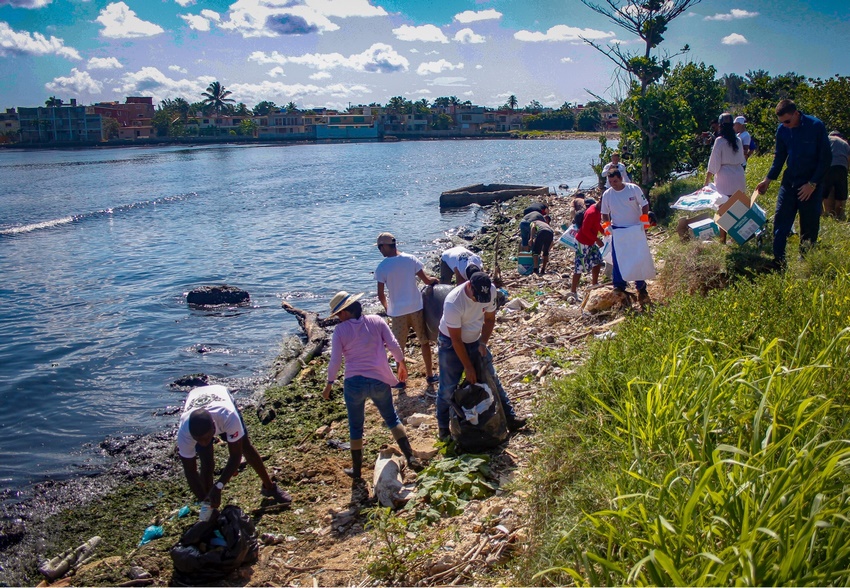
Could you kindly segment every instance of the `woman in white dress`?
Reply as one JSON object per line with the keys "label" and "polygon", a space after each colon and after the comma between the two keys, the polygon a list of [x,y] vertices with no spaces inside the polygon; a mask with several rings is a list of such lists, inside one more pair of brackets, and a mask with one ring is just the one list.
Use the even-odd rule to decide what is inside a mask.
{"label": "woman in white dress", "polygon": [[[728,198],[738,191],[746,192],[745,169],[746,160],[741,139],[737,137],[733,127],[733,116],[729,113],[722,113],[718,120],[720,127],[720,136],[715,139],[709,160],[704,184],[706,186],[714,180],[716,191]],[[726,232],[720,229],[720,239],[722,243],[726,243]],[[724,200],[718,204],[723,204]]]}

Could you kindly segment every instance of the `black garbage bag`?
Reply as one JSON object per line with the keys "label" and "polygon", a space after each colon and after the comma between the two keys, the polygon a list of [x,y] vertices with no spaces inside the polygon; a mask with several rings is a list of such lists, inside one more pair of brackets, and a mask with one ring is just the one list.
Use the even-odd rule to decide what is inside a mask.
{"label": "black garbage bag", "polygon": [[173,577],[176,583],[184,585],[207,585],[211,582],[222,579],[243,564],[256,562],[258,557],[258,546],[256,530],[252,521],[241,509],[234,505],[228,505],[215,517],[208,521],[199,522],[188,529],[170,551],[175,570]]}
{"label": "black garbage bag", "polygon": [[476,453],[492,449],[503,443],[508,437],[507,419],[498,394],[495,383],[489,373],[483,369],[482,360],[479,356],[470,358],[475,366],[479,383],[473,384],[463,381],[454,390],[450,403],[450,433],[458,448],[462,451]]}

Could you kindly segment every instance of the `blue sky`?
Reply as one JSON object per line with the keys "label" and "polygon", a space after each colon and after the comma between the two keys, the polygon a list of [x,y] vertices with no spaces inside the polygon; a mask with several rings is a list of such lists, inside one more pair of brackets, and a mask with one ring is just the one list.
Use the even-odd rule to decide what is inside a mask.
{"label": "blue sky", "polygon": [[[300,107],[382,103],[399,94],[413,100],[454,95],[477,104],[499,106],[513,93],[522,106],[534,99],[551,106],[592,99],[588,91],[610,98],[620,93],[612,62],[579,39],[579,35],[639,51],[635,39],[576,0],[0,0],[0,108],[41,105],[51,95],[86,103],[152,95],[156,100],[181,96],[193,103],[214,79],[233,92],[232,97],[250,107],[265,99],[281,105],[294,101]],[[672,23],[662,47],[674,52],[687,43],[692,49],[683,59],[715,65],[720,74],[762,69],[777,74],[793,71],[813,78],[850,74],[850,1],[776,1],[704,0]]]}

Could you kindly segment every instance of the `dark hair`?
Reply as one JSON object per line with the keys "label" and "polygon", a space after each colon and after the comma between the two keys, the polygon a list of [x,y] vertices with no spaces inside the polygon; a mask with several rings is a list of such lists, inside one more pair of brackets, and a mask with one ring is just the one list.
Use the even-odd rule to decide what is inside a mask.
{"label": "dark hair", "polygon": [[200,408],[190,413],[188,421],[189,431],[191,436],[196,439],[204,435],[214,428],[215,425],[211,414],[206,409]]}
{"label": "dark hair", "polygon": [[481,268],[474,264],[469,264],[466,269],[465,273],[468,281],[470,279],[472,275],[477,272],[481,272],[482,270]]}
{"label": "dark hair", "polygon": [[776,116],[780,116],[788,114],[794,114],[797,110],[796,104],[792,100],[788,99],[782,99],[777,105],[775,110]]}
{"label": "dark hair", "polygon": [[738,150],[738,141],[737,134],[735,133],[733,124],[730,120],[730,122],[725,122],[721,124],[720,136],[727,140],[727,141],[732,148],[736,154]]}
{"label": "dark hair", "polygon": [[582,211],[577,212],[573,220],[573,224],[578,228],[581,229],[585,215],[585,210],[580,210]]}
{"label": "dark hair", "polygon": [[622,175],[618,168],[614,170],[610,170],[608,173],[607,177],[609,177],[616,176],[621,178],[622,180]]}
{"label": "dark hair", "polygon": [[343,309],[344,310],[351,314],[353,319],[359,319],[362,315],[362,306],[359,301],[355,301]]}

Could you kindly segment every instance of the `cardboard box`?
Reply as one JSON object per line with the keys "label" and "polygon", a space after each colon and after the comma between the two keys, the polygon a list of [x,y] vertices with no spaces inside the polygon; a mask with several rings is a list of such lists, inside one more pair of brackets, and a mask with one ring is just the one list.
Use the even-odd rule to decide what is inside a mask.
{"label": "cardboard box", "polygon": [[710,240],[719,235],[719,228],[712,218],[707,218],[688,224],[689,233],[692,238],[703,241]]}
{"label": "cardboard box", "polygon": [[715,220],[717,224],[723,229],[739,244],[743,244],[755,235],[764,225],[766,221],[766,212],[756,204],[757,192],[753,192],[751,197],[739,191],[730,197],[728,201],[719,207]]}
{"label": "cardboard box", "polygon": [[689,225],[698,221],[709,218],[713,219],[713,213],[705,212],[692,217],[683,217],[678,220],[676,229],[677,233],[682,240],[687,240],[692,236],[689,227]]}

